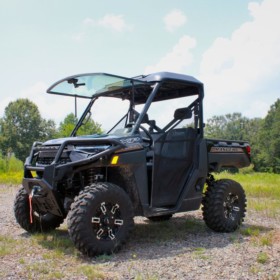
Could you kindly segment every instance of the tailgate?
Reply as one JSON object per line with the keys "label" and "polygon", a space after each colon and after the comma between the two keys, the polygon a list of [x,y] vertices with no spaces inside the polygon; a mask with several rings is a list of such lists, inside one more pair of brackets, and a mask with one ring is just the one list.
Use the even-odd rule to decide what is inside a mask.
{"label": "tailgate", "polygon": [[216,171],[220,171],[221,168],[241,168],[249,166],[251,162],[250,153],[250,146],[248,142],[244,141],[223,140],[211,139],[206,139],[208,156],[208,166],[210,172]]}

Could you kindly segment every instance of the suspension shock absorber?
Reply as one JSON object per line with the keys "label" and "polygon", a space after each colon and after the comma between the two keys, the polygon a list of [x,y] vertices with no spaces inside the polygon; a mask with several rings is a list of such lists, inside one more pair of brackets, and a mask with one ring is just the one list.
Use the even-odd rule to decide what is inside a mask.
{"label": "suspension shock absorber", "polygon": [[87,170],[87,171],[86,179],[87,185],[90,185],[94,183],[95,181],[95,173],[93,168],[91,168]]}

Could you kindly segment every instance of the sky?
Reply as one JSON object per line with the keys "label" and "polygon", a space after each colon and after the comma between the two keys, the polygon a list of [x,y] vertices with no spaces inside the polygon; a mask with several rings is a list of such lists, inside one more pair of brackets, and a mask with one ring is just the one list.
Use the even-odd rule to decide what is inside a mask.
{"label": "sky", "polygon": [[[47,94],[46,89],[57,81],[71,75],[84,73],[103,72],[129,77],[161,71],[168,71],[191,75],[203,82],[205,91],[204,106],[205,121],[213,116],[236,112],[250,118],[265,117],[270,107],[280,96],[280,0],[214,0],[210,1],[200,0],[133,0],[109,0],[105,1],[95,0],[0,0],[0,117],[3,117],[5,106],[19,98],[27,98],[37,104],[42,116],[47,119],[53,119],[58,125],[70,112],[74,112],[74,101],[70,98]],[[79,104],[78,113],[81,114],[83,103]]]}

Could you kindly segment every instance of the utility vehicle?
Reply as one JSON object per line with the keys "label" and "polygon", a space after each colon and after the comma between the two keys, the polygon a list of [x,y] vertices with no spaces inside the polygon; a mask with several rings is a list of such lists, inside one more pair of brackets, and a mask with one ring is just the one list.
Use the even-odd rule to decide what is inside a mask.
{"label": "utility vehicle", "polygon": [[[69,138],[50,140],[43,143],[35,142],[25,162],[23,184],[15,199],[14,210],[17,222],[28,232],[48,231],[58,228],[67,216],[69,234],[75,245],[84,255],[93,256],[116,252],[127,239],[134,226],[134,216],[143,216],[153,221],[168,220],[174,213],[196,210],[202,205],[203,217],[208,227],[217,232],[231,232],[237,229],[243,221],[246,209],[246,199],[244,191],[240,184],[230,179],[215,180],[212,173],[226,167],[242,168],[250,165],[250,147],[247,142],[211,139],[204,139],[203,104],[204,89],[201,82],[190,76],[166,72],[152,74],[129,78],[104,73],[82,74],[68,77],[57,82],[48,89],[48,93],[88,99],[88,104]],[[103,128],[112,124],[112,128],[102,134],[80,135],[79,130],[90,116],[96,121],[101,121]],[[207,190],[203,191],[206,184]]]}

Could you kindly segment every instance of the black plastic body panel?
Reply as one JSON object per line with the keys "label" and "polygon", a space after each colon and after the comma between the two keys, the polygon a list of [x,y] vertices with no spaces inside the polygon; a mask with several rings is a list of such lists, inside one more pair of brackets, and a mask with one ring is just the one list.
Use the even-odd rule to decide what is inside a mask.
{"label": "black plastic body panel", "polygon": [[206,139],[207,143],[208,163],[209,172],[219,172],[223,168],[241,168],[249,166],[251,162],[250,155],[247,150],[247,147],[249,147],[249,143],[245,141],[222,140],[212,139]]}

